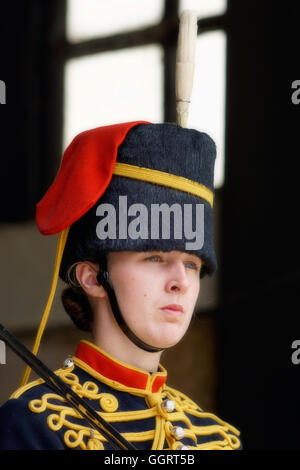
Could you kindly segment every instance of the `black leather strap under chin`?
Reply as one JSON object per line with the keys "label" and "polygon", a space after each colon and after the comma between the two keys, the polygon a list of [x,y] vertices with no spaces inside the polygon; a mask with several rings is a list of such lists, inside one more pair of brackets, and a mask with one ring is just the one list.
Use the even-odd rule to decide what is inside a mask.
{"label": "black leather strap under chin", "polygon": [[100,269],[98,273],[97,278],[98,282],[103,286],[107,293],[109,298],[113,314],[119,326],[127,337],[137,346],[146,351],[151,352],[159,352],[164,350],[167,348],[158,348],[147,344],[141,340],[130,330],[123,317],[120,310],[116,297],[114,290],[111,285],[109,281],[108,271],[103,271]]}

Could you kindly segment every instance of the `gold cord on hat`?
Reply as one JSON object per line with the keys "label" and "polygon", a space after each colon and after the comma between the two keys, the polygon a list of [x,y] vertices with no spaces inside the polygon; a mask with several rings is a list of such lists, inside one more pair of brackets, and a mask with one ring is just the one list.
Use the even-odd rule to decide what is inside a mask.
{"label": "gold cord on hat", "polygon": [[153,169],[133,165],[125,163],[116,162],[114,167],[113,174],[156,184],[192,194],[203,199],[209,203],[212,208],[213,205],[213,191],[201,184],[197,182],[184,177]]}

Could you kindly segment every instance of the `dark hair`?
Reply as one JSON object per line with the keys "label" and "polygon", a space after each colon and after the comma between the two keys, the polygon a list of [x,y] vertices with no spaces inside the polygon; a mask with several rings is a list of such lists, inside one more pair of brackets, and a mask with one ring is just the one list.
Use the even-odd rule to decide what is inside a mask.
{"label": "dark hair", "polygon": [[64,308],[70,317],[77,328],[84,331],[91,331],[92,327],[93,316],[93,312],[87,297],[82,288],[75,290],[71,287],[68,287],[63,290],[61,297]]}

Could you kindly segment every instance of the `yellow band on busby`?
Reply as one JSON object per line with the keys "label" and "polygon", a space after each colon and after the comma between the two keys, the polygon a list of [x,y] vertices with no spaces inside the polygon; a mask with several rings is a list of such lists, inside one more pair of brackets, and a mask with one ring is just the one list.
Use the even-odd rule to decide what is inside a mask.
{"label": "yellow band on busby", "polygon": [[156,184],[169,187],[178,190],[192,194],[203,199],[209,203],[212,208],[213,205],[213,192],[202,184],[196,182],[180,176],[176,175],[153,169],[146,168],[124,163],[116,162],[114,167],[113,174]]}

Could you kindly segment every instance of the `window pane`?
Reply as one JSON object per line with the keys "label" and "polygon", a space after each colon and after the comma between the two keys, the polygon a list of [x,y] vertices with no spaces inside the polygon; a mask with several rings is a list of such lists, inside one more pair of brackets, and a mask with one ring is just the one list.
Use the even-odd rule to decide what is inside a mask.
{"label": "window pane", "polygon": [[162,91],[163,79],[162,58],[163,52],[159,46],[149,46],[126,49],[114,52],[97,54],[83,58],[73,59],[67,62],[65,72],[64,147],[69,144],[71,140],[77,133],[87,129],[103,125],[136,120],[144,120],[152,122],[162,122],[163,116],[163,104]]}
{"label": "window pane", "polygon": [[197,39],[194,82],[189,115],[188,127],[207,132],[215,140],[217,147],[217,156],[215,170],[215,183],[216,187],[220,187],[223,183],[224,173],[224,139],[225,117],[225,77],[226,55],[226,35],[222,32],[218,31],[204,34]]}
{"label": "window pane", "polygon": [[197,14],[199,18],[216,15],[223,14],[227,8],[227,0],[180,0],[180,12],[187,9],[194,10]]}
{"label": "window pane", "polygon": [[104,36],[140,28],[159,22],[162,16],[164,0],[81,0],[68,0],[67,5],[67,36],[70,41],[75,42],[97,36],[97,37]]}

